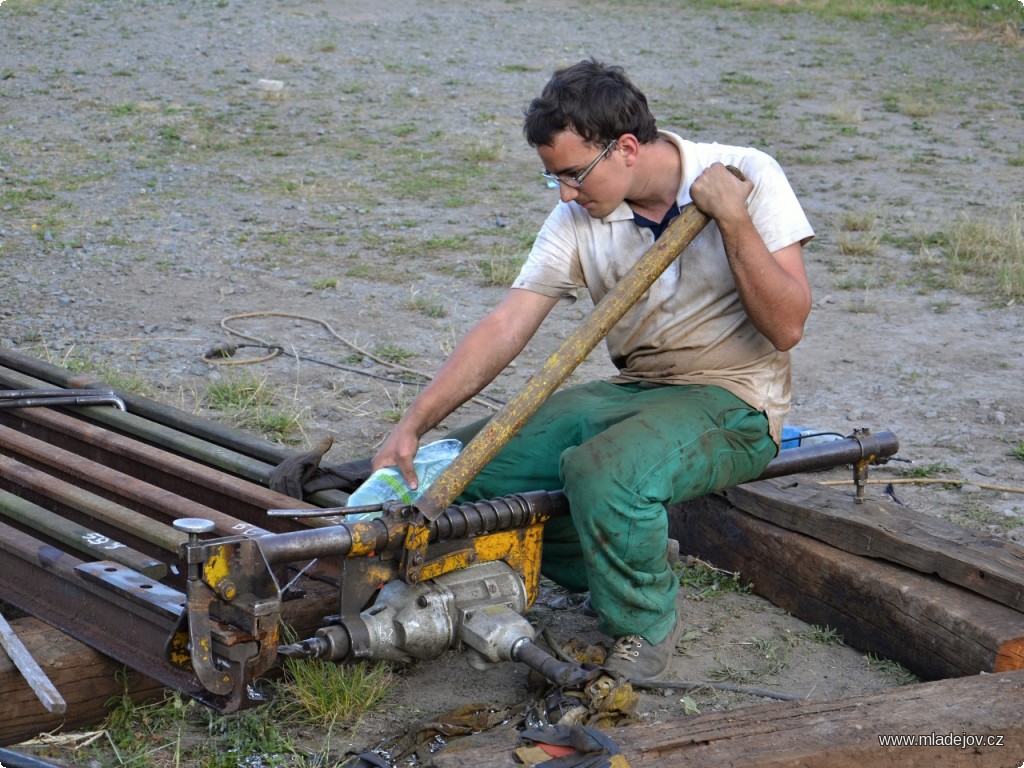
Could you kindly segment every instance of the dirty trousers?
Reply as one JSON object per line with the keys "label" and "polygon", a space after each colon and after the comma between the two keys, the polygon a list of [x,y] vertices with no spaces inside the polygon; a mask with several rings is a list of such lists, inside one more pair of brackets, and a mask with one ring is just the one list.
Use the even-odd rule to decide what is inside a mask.
{"label": "dirty trousers", "polygon": [[[666,638],[674,624],[678,581],[665,559],[669,525],[665,505],[694,498],[755,478],[776,454],[766,416],[720,387],[696,385],[675,386],[644,383],[615,384],[601,381],[568,388],[554,393],[465,490],[459,501],[486,499],[533,490],[565,490],[571,517],[558,517],[545,524],[541,573],[570,591],[590,591],[591,604],[600,616],[600,630],[611,637],[639,634],[654,644]],[[468,442],[488,420],[484,419],[453,431],[449,436]]]}

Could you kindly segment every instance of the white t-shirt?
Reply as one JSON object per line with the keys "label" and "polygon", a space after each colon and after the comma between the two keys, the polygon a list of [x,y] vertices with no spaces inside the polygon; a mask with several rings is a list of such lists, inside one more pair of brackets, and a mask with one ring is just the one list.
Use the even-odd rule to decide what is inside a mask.
{"label": "white t-shirt", "polygon": [[[606,342],[611,359],[620,372],[612,382],[649,381],[667,384],[701,384],[721,386],[768,416],[772,436],[779,442],[783,418],[790,405],[790,354],[778,351],[752,324],[740,302],[717,225],[712,220],[608,334]],[[595,219],[574,202],[558,203],[546,220],[513,287],[555,297],[586,289],[596,304],[654,243],[654,233],[634,222],[632,209],[624,202],[604,219]],[[682,158],[683,177],[677,199],[680,208],[690,202],[690,184],[710,165],[717,162],[738,167],[755,186],[746,202],[751,218],[770,252],[813,238],[813,231],[780,166],[773,158],[755,149],[712,144],[696,144],[664,131],[660,134],[678,147]]]}

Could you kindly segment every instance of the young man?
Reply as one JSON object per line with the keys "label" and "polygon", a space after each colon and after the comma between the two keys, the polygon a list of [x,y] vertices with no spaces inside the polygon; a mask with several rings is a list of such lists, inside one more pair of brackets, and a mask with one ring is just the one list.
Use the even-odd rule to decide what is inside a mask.
{"label": "young man", "polygon": [[[468,487],[462,499],[492,498],[521,491],[564,489],[572,515],[546,524],[541,572],[569,590],[588,591],[602,631],[616,639],[606,666],[629,679],[655,678],[665,672],[683,626],[676,612],[677,580],[667,560],[668,531],[666,506],[755,478],[776,454],[790,395],[790,349],[800,340],[812,300],[801,248],[814,235],[780,167],[769,156],[752,149],[689,142],[657,129],[645,97],[618,68],[589,59],[556,72],[525,113],[524,134],[544,165],[544,176],[558,185],[560,200],[543,225],[524,267],[503,301],[464,336],[431,384],[417,397],[372,460],[373,469],[395,465],[415,488],[412,460],[422,436],[494,379],[517,356],[561,297],[584,288],[597,303],[653,243],[680,208],[691,202],[713,220],[607,336],[607,348],[619,372],[615,378],[557,391]],[[484,422],[478,422],[451,434],[467,443]],[[725,166],[739,167],[747,180],[736,178]]]}

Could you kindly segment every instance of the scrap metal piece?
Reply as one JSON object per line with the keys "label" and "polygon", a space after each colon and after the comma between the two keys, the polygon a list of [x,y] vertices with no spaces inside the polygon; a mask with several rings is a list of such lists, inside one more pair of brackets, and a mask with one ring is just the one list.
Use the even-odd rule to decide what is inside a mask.
{"label": "scrap metal piece", "polygon": [[66,703],[52,682],[38,664],[4,617],[0,612],[0,643],[3,647],[12,661],[22,674],[44,707],[50,712],[56,714],[63,714],[67,708]]}

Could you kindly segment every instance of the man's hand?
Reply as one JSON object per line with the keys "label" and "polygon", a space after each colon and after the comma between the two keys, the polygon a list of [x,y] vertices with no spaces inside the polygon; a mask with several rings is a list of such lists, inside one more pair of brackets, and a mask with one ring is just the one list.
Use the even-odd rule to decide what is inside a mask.
{"label": "man's hand", "polygon": [[749,218],[745,203],[753,188],[753,183],[748,179],[741,180],[720,163],[713,163],[691,185],[690,193],[694,203],[699,210],[721,224]]}
{"label": "man's hand", "polygon": [[386,467],[397,467],[408,487],[414,491],[418,488],[418,479],[413,464],[413,459],[419,447],[419,437],[414,430],[403,426],[401,422],[387,438],[371,461],[373,471]]}

